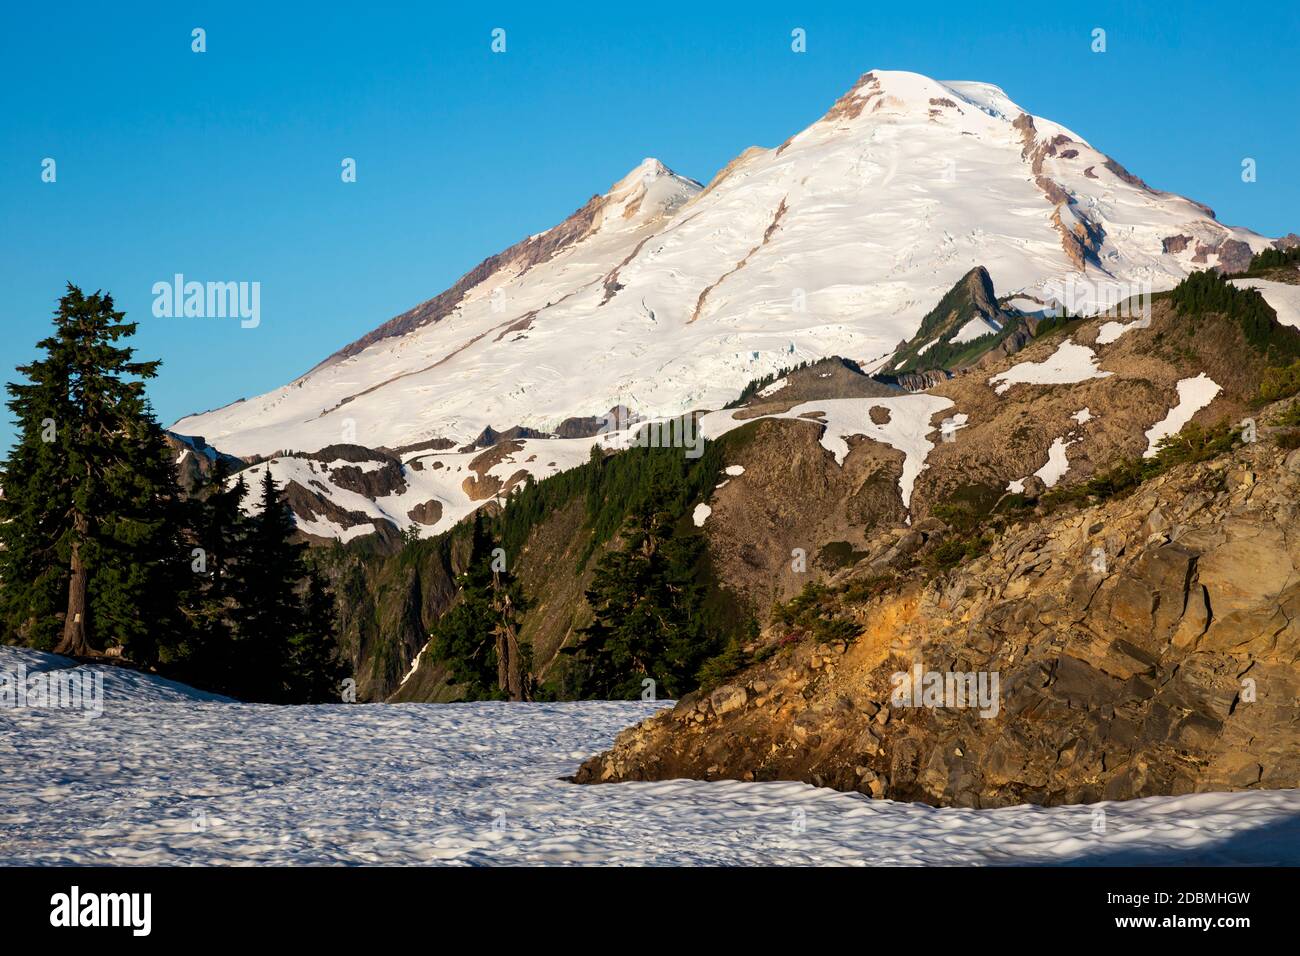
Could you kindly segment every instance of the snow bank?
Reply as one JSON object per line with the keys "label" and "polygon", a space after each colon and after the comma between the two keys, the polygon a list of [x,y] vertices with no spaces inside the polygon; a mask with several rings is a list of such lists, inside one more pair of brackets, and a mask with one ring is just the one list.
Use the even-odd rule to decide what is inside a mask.
{"label": "snow bank", "polygon": [[[60,672],[102,676],[105,708],[117,703],[231,702],[230,698],[205,692],[181,683],[120,666],[80,664],[72,658],[8,645],[0,645],[0,675],[7,675],[10,682],[17,676],[24,673],[30,677],[39,673]],[[0,709],[0,716],[16,717],[24,713],[50,714],[54,712]]]}
{"label": "snow bank", "polygon": [[1126,333],[1132,330],[1151,327],[1151,318],[1142,318],[1125,323],[1114,321],[1107,321],[1100,328],[1095,342],[1099,345],[1109,344],[1117,340]]}
{"label": "snow bank", "polygon": [[1038,477],[1042,480],[1047,488],[1051,488],[1062,478],[1069,468],[1069,464],[1065,449],[1075,442],[1061,437],[1056,437],[1048,450],[1048,462],[1034,473]]}
{"label": "snow bank", "polygon": [[951,340],[952,343],[963,344],[996,333],[1000,328],[979,317],[968,320]]}
{"label": "snow bank", "polygon": [[1210,404],[1221,390],[1220,386],[1207,376],[1204,372],[1195,377],[1181,380],[1177,384],[1179,403],[1169,410],[1165,418],[1158,422],[1144,433],[1149,443],[1143,457],[1153,457],[1161,440],[1180,431],[1198,411]]}
{"label": "snow bank", "polygon": [[996,385],[995,392],[1000,395],[1004,394],[1015,384],[1072,384],[1095,378],[1109,377],[1112,373],[1097,369],[1097,358],[1092,349],[1067,339],[1047,360],[1038,363],[1030,362],[1020,363],[989,379],[989,385]]}

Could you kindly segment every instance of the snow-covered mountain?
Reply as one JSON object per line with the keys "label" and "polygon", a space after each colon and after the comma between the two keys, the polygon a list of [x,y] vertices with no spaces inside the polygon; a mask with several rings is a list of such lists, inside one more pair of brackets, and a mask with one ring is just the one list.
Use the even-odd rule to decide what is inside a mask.
{"label": "snow-covered mountain", "polygon": [[876,71],[863,76],[820,120],[775,148],[748,148],[703,188],[650,158],[560,224],[486,260],[445,292],[381,326],[280,389],[175,423],[175,431],[202,436],[227,453],[267,455],[284,448],[312,450],[340,442],[396,448],[434,441],[463,446],[488,427],[551,430],[568,418],[603,414],[619,402],[649,416],[720,406],[754,378],[809,358],[838,354],[869,365],[886,359],[953,283],[975,266],[986,266],[1000,294],[1023,292],[1040,300],[1054,298],[1071,278],[1169,287],[1194,268],[1238,262],[1269,243],[1262,235],[1218,224],[1209,208],[1152,188],[1056,122],[1030,115],[989,83],[936,81],[913,73]]}

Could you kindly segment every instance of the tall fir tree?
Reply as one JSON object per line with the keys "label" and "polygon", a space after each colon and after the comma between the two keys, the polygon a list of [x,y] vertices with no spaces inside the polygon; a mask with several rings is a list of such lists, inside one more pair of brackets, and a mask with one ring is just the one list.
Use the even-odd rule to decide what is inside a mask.
{"label": "tall fir tree", "polygon": [[231,693],[243,699],[273,703],[322,702],[337,699],[338,683],[346,669],[337,657],[334,600],[324,583],[304,562],[305,544],[294,540],[296,529],[293,514],[268,468],[263,473],[257,511],[243,522],[245,531],[237,536],[238,555],[230,574],[229,591],[235,665]]}
{"label": "tall fir tree", "polygon": [[9,406],[20,428],[17,443],[0,470],[0,582],[0,612],[6,632],[25,643],[77,655],[114,645],[150,664],[173,634],[179,569],[178,500],[166,442],[144,395],[145,381],[156,374],[159,362],[136,362],[132,348],[117,344],[137,329],[114,307],[111,295],[86,295],[70,283],[54,316],[54,333],[37,344],[44,356],[17,369],[26,381],[8,384]]}

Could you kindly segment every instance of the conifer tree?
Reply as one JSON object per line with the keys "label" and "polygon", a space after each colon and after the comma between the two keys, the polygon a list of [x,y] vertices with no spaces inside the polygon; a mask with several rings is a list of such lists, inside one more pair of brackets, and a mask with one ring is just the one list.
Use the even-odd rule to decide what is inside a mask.
{"label": "conifer tree", "polygon": [[526,606],[521,588],[511,573],[495,561],[493,555],[494,542],[487,530],[481,513],[476,513],[471,528],[468,555],[464,569],[457,578],[458,590],[456,602],[438,621],[431,636],[431,656],[449,666],[452,681],[461,686],[468,699],[528,699],[532,692],[531,660],[527,644],[519,638],[519,616]]}
{"label": "conifer tree", "polygon": [[335,599],[322,577],[312,569],[309,574],[304,601],[302,626],[292,639],[291,678],[291,697],[295,702],[318,703],[338,700],[340,684],[347,670],[336,651]]}
{"label": "conifer tree", "polygon": [[178,584],[177,500],[167,445],[144,395],[145,380],[155,376],[159,363],[134,361],[133,349],[116,344],[136,331],[107,295],[86,295],[70,284],[54,316],[54,333],[37,344],[44,355],[18,369],[25,381],[8,385],[9,406],[19,425],[19,440],[0,470],[4,493],[0,509],[0,610],[6,631],[26,643],[76,655],[117,643],[148,662],[160,652],[154,635],[167,635],[175,616],[156,622],[150,616],[176,606],[174,589]]}
{"label": "conifer tree", "polygon": [[289,701],[292,680],[293,638],[302,626],[302,607],[297,594],[298,583],[307,575],[302,553],[306,546],[292,540],[295,529],[294,519],[268,467],[263,472],[257,512],[247,521],[247,531],[240,537],[241,548],[232,590],[235,606],[233,610],[243,693],[238,696],[257,701],[280,703]]}
{"label": "conifer tree", "polygon": [[187,645],[181,653],[177,668],[183,679],[220,692],[239,696],[238,653],[235,638],[235,594],[239,558],[242,553],[246,522],[241,506],[249,490],[241,474],[231,481],[226,460],[218,457],[207,481],[188,502],[190,537],[190,569],[193,579],[185,609],[188,618]]}
{"label": "conifer tree", "polygon": [[703,538],[697,534],[678,535],[667,487],[657,487],[629,517],[622,530],[622,547],[602,556],[586,595],[595,619],[580,633],[578,643],[564,652],[575,658],[573,671],[579,697],[623,699],[639,697],[645,678],[655,680],[657,692],[677,697],[693,688],[699,667],[714,649],[716,639],[704,609],[704,589],[698,579],[698,564],[703,555]]}

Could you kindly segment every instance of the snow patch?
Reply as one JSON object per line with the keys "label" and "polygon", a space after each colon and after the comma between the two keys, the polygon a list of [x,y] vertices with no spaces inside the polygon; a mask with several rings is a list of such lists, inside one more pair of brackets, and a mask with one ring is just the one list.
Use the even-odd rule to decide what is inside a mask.
{"label": "snow patch", "polygon": [[[903,451],[905,458],[898,486],[904,507],[910,507],[910,499],[916,478],[926,466],[926,458],[935,445],[927,437],[936,430],[929,422],[935,413],[954,406],[951,399],[925,394],[915,394],[898,397],[834,399],[801,403],[782,414],[759,416],[763,418],[806,420],[811,418],[825,425],[819,443],[834,455],[837,464],[842,465],[849,449],[847,437],[864,436]],[[735,409],[706,414],[700,418],[700,427],[706,437],[712,440],[755,419],[735,419]],[[871,420],[871,407],[884,407],[890,412],[889,421],[882,425]],[[961,427],[965,422],[965,415],[958,415],[950,427]]]}
{"label": "snow patch", "polygon": [[1065,449],[1075,441],[1067,440],[1061,437],[1056,437],[1049,449],[1047,463],[1033,474],[1042,480],[1047,488],[1053,487],[1068,470],[1069,464]]}
{"label": "snow patch", "polygon": [[1300,285],[1260,279],[1235,279],[1230,282],[1240,288],[1258,290],[1277,316],[1279,323],[1300,329]]}
{"label": "snow patch", "polygon": [[712,511],[710,506],[704,503],[696,504],[692,517],[695,527],[702,527],[707,519],[711,515]]}
{"label": "snow patch", "polygon": [[998,382],[995,392],[1000,395],[1005,393],[1015,384],[1072,384],[1091,379],[1112,376],[1112,372],[1098,370],[1098,359],[1092,349],[1068,339],[1058,347],[1055,353],[1043,362],[1027,362],[1018,364],[988,380],[991,386]]}
{"label": "snow patch", "polygon": [[725,473],[730,476],[735,477],[742,476],[745,472],[745,466],[737,465],[726,466]]}
{"label": "snow patch", "polygon": [[1145,434],[1148,440],[1148,447],[1143,456],[1147,458],[1155,456],[1159,442],[1166,437],[1176,434],[1188,423],[1197,412],[1211,403],[1221,390],[1220,386],[1207,376],[1205,372],[1195,377],[1181,380],[1176,384],[1179,400],[1177,405],[1170,409],[1166,417],[1147,430]]}
{"label": "snow patch", "polygon": [[1150,317],[1146,317],[1125,323],[1114,321],[1107,321],[1100,328],[1096,340],[1097,345],[1106,345],[1118,340],[1121,336],[1130,331],[1150,327],[1151,321]]}
{"label": "snow patch", "polygon": [[1000,327],[977,316],[967,322],[950,341],[953,343],[964,344],[1000,331]]}

